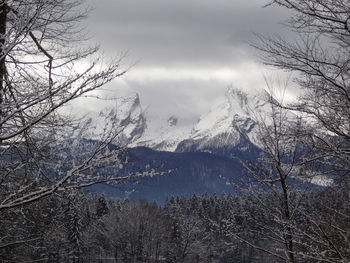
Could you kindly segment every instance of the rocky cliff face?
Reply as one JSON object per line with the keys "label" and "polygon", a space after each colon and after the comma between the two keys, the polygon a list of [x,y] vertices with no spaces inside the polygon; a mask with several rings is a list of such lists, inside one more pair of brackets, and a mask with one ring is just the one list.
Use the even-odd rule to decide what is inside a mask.
{"label": "rocky cliff face", "polygon": [[128,145],[134,141],[140,139],[144,133],[147,128],[146,118],[142,110],[138,93],[133,96],[121,99],[117,103],[116,110],[117,126],[122,128],[120,137],[123,142]]}
{"label": "rocky cliff face", "polygon": [[90,113],[88,120],[89,124],[85,133],[86,139],[100,140],[104,138],[107,133],[111,131],[118,135],[117,138],[118,144],[125,145],[130,145],[134,141],[140,139],[147,127],[146,118],[142,110],[138,93],[128,97],[118,98],[114,107],[105,109],[97,113]]}

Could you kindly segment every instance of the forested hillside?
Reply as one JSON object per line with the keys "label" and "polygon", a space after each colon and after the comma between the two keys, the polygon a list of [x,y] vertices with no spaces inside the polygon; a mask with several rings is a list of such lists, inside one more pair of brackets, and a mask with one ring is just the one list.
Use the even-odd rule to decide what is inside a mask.
{"label": "forested hillside", "polygon": [[[278,197],[270,193],[258,196],[253,194],[231,195],[193,195],[189,198],[181,196],[168,198],[164,206],[160,207],[153,203],[123,199],[108,200],[104,196],[92,195],[86,192],[75,191],[61,195],[56,195],[22,209],[22,218],[11,212],[3,213],[0,218],[3,240],[9,244],[6,248],[2,248],[0,254],[2,262],[26,262],[30,261],[59,262],[186,262],[230,263],[235,262],[284,262],[283,222],[276,223],[274,209],[279,203]],[[295,255],[299,258],[299,262],[319,262],[324,255],[336,261],[340,253],[345,259],[350,257],[347,248],[349,236],[342,231],[350,226],[346,216],[349,206],[340,210],[347,198],[341,190],[331,189],[303,194],[303,204],[296,213],[298,228],[294,228],[295,238]],[[26,235],[26,240],[19,242],[17,238]],[[315,222],[322,217],[322,226]],[[274,253],[265,253],[273,249]]]}

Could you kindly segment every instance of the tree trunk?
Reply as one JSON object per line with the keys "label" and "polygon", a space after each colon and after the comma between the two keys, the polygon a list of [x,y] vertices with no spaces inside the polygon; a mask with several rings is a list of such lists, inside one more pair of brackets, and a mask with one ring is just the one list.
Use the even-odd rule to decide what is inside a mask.
{"label": "tree trunk", "polygon": [[290,225],[291,220],[289,204],[288,191],[288,187],[286,182],[286,178],[284,175],[280,175],[281,183],[283,191],[284,209],[284,214],[287,225],[286,228],[285,240],[289,261],[290,263],[294,263],[295,262],[294,255],[294,250],[293,233],[292,229]]}
{"label": "tree trunk", "polygon": [[[2,0],[0,3],[0,120],[3,118],[4,114],[5,91],[5,88],[6,84],[4,79],[5,77],[5,52],[4,48],[5,44],[6,26],[8,9],[6,5]],[[0,123],[0,125],[0,135],[2,128]],[[1,144],[1,139],[0,141],[0,146]]]}

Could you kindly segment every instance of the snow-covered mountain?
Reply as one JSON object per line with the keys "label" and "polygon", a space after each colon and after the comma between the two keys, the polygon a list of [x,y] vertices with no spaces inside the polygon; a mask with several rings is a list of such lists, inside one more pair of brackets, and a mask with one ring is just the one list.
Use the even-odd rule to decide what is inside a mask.
{"label": "snow-covered mountain", "polygon": [[256,120],[259,116],[267,113],[267,106],[265,102],[259,99],[257,95],[250,95],[240,90],[229,87],[226,92],[224,101],[221,101],[214,105],[208,113],[202,116],[198,122],[194,127],[188,139],[181,142],[177,147],[177,151],[206,151],[210,152],[216,149],[231,149],[237,147],[247,147],[247,144],[251,143],[256,146],[259,146],[257,135]]}
{"label": "snow-covered mountain", "polygon": [[267,106],[264,101],[260,99],[258,95],[249,95],[241,90],[230,87],[227,90],[224,99],[213,106],[209,112],[201,116],[197,123],[190,123],[175,114],[165,117],[151,118],[143,111],[138,94],[118,100],[115,109],[105,111],[99,114],[98,118],[102,118],[115,115],[116,119],[112,122],[116,129],[120,129],[120,140],[132,147],[142,146],[150,148],[154,150],[185,152],[216,152],[216,149],[224,149],[229,150],[237,147],[244,151],[248,144],[259,147],[257,136],[257,131],[255,119],[260,117],[258,115],[266,115],[267,111]]}
{"label": "snow-covered mountain", "polygon": [[141,107],[139,96],[137,93],[133,95],[128,97],[124,97],[116,99],[115,106],[111,108],[107,108],[103,110],[98,113],[90,113],[88,118],[90,123],[88,137],[93,139],[102,140],[108,131],[112,131],[116,134],[119,134],[118,139],[121,144],[125,145],[129,145],[134,141],[140,139],[147,127],[146,120]]}

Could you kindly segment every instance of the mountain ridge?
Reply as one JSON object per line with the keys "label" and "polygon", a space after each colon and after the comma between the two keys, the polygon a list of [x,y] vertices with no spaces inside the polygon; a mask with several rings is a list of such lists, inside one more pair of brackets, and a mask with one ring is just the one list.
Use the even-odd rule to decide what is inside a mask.
{"label": "mountain ridge", "polygon": [[[229,87],[226,92],[224,100],[213,105],[210,111],[200,117],[197,122],[189,125],[175,114],[155,120],[148,117],[146,112],[143,111],[139,97],[137,94],[121,100],[117,106],[116,114],[119,119],[118,126],[123,128],[120,136],[123,142],[127,142],[130,147],[135,147],[142,146],[157,150],[174,152],[179,151],[210,151],[216,144],[216,148],[225,147],[234,147],[240,143],[243,137],[251,143],[259,147],[258,133],[256,129],[255,113],[263,115],[267,113],[266,103],[260,99],[257,94],[251,95],[241,90]],[[189,146],[191,141],[194,146]]]}

